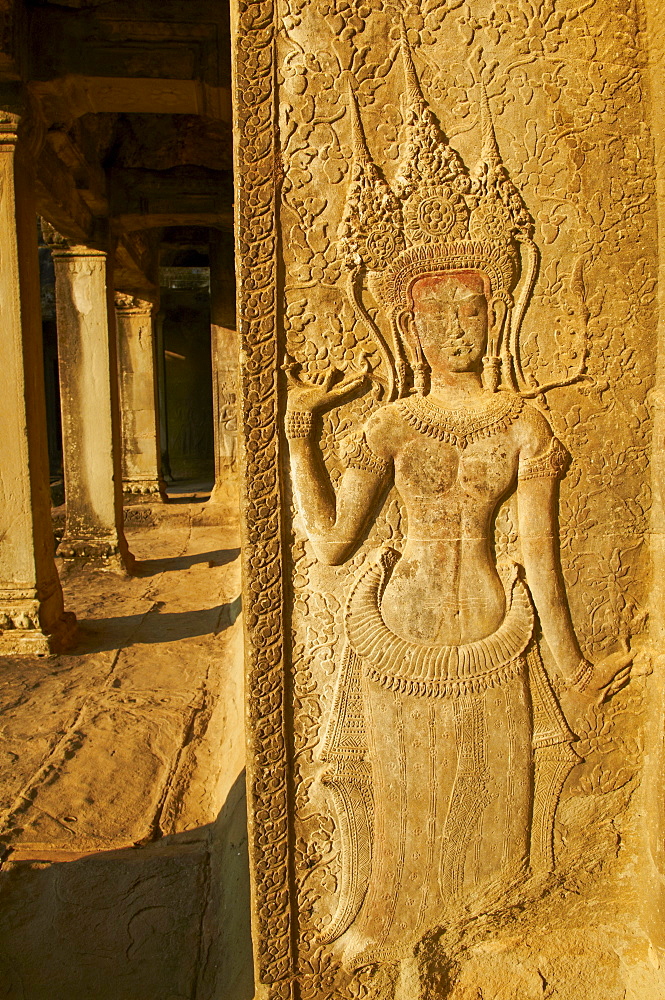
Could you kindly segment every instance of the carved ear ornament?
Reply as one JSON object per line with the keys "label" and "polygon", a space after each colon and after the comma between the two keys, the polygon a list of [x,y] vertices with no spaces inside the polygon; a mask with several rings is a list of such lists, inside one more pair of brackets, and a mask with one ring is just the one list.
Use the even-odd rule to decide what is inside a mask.
{"label": "carved ear ornament", "polygon": [[[573,377],[541,387],[525,377],[521,365],[519,337],[524,315],[537,277],[540,253],[532,238],[534,222],[502,162],[485,87],[480,85],[481,154],[475,169],[469,172],[459,153],[451,147],[422,92],[403,22],[401,48],[405,76],[404,111],[406,136],[394,186],[390,186],[373,161],[369,150],[356,97],[351,89],[349,102],[353,149],[351,181],[338,234],[340,251],[349,276],[349,295],[358,317],[379,341],[389,375],[388,395],[404,395],[404,347],[397,317],[410,306],[410,287],[417,278],[449,271],[472,270],[483,272],[489,279],[491,296],[500,297],[507,305],[504,335],[494,349],[490,382],[495,382],[496,357],[501,359],[501,380],[505,387],[532,397],[582,377],[582,368]],[[377,323],[362,303],[362,278],[390,319],[393,344],[389,347]],[[410,368],[418,367],[422,359],[414,356]],[[520,280],[516,305],[511,296]]]}

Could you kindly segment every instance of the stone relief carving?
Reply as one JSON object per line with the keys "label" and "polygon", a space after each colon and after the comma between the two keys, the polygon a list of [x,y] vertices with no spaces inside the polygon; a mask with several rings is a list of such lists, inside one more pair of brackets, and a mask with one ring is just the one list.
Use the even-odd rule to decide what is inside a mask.
{"label": "stone relief carving", "polygon": [[[344,612],[344,644],[320,759],[335,801],[341,846],[339,908],[321,934],[350,970],[407,959],[423,936],[471,901],[484,907],[502,897],[531,872],[553,869],[553,818],[562,784],[579,757],[571,748],[572,736],[544,669],[534,631],[534,606],[561,679],[569,688],[599,702],[617,692],[628,681],[631,653],[614,653],[593,665],[583,657],[571,623],[558,557],[557,482],[567,466],[567,453],[540,410],[524,401],[582,377],[585,346],[574,374],[542,386],[525,376],[519,346],[520,329],[538,266],[532,221],[501,160],[485,90],[481,89],[482,154],[472,173],[448,143],[422,93],[402,23],[407,135],[393,193],[371,160],[355,99],[351,93],[354,154],[341,234],[344,263],[358,314],[372,329],[387,360],[386,402],[374,411],[346,456],[346,470],[335,491],[323,468],[314,433],[315,417],[361,387],[366,377],[356,374],[335,383],[334,367],[312,381],[299,377],[288,363],[289,395],[286,424],[296,505],[317,558],[334,566],[345,562],[360,543],[382,493],[393,483],[407,512],[403,548],[384,547],[365,561],[348,591]],[[516,485],[523,568],[492,557],[492,523],[500,501]],[[391,346],[361,298],[360,277],[388,318]]]}
{"label": "stone relief carving", "polygon": [[238,428],[236,393],[232,391],[220,392],[220,402],[218,418],[219,422],[220,454],[224,466],[231,470],[235,470],[237,466],[237,450]]}
{"label": "stone relief carving", "polygon": [[255,905],[257,934],[262,943],[257,950],[257,971],[260,982],[270,984],[270,997],[289,998],[292,967],[291,910],[288,877],[288,802],[286,742],[284,736],[283,560],[280,546],[282,501],[279,474],[277,378],[279,360],[276,325],[276,246],[269,220],[275,218],[277,161],[273,127],[276,97],[273,86],[276,9],[270,0],[241,0],[238,9],[239,26],[236,65],[239,81],[251,81],[251,86],[239,85],[236,91],[237,154],[243,169],[239,170],[237,192],[240,274],[239,319],[243,348],[247,353],[241,371],[242,415],[244,428],[252,428],[246,436],[245,475],[242,485],[246,524],[251,526],[244,536],[243,559],[252,553],[252,566],[245,562],[244,571],[255,597],[243,615],[248,640],[246,657],[252,751],[248,761],[248,788],[253,864],[257,875]]}
{"label": "stone relief carving", "polygon": [[[454,914],[497,911],[528,901],[543,908],[542,886],[603,858],[615,823],[639,785],[642,682],[638,678],[598,707],[584,693],[626,680],[627,640],[640,649],[644,604],[650,368],[654,266],[648,247],[653,218],[650,148],[641,117],[640,24],[633,6],[473,2],[399,6],[384,2],[305,4],[295,0],[279,5],[276,51],[267,27],[251,59],[261,81],[277,53],[280,158],[269,140],[270,100],[264,91],[246,94],[262,107],[247,138],[258,199],[270,213],[267,185],[279,179],[289,404],[290,457],[312,473],[293,480],[297,511],[291,536],[290,671],[293,747],[281,742],[285,692],[272,669],[254,683],[271,698],[251,701],[257,754],[272,761],[270,794],[258,761],[254,816],[274,805],[275,826],[256,828],[257,886],[262,931],[259,964],[275,995],[287,995],[294,975],[302,997],[417,996],[394,961],[419,940],[421,952],[455,953]],[[252,328],[263,331],[246,375],[244,397],[262,383],[260,408],[249,406],[259,455],[272,446],[274,359],[268,346],[274,287],[263,272],[248,273]],[[459,324],[486,329],[485,364],[476,359],[474,390],[456,393],[440,379],[441,330]],[[478,543],[474,559],[424,561],[432,523],[445,525],[449,502]],[[529,540],[524,518],[557,536],[561,567],[549,636],[536,579],[551,544]],[[510,253],[442,254],[435,248],[451,243],[510,244]],[[248,260],[274,263],[268,233],[260,231]],[[419,833],[412,795],[424,790],[433,803]],[[279,859],[290,851],[295,865],[290,909]],[[393,877],[403,839],[419,845],[420,859],[405,853],[402,882]],[[439,995],[477,998],[472,981],[463,978]],[[332,522],[344,516],[341,550],[316,521]],[[448,789],[431,780],[431,743],[436,745]],[[456,580],[470,561],[477,574],[465,592]],[[486,745],[496,730],[513,733],[511,746]],[[274,501],[279,485],[262,480],[261,502]],[[254,24],[268,25],[269,10],[248,5]],[[285,825],[290,781],[293,795],[292,845]],[[512,784],[499,763],[501,753],[515,761]],[[376,792],[392,783],[403,805]],[[297,930],[297,947],[287,959],[289,926]],[[489,126],[490,105],[507,170]],[[394,920],[379,892],[393,892]],[[436,945],[433,920],[449,927]],[[409,886],[423,905],[405,906]],[[514,647],[498,634],[507,620]],[[482,170],[468,170],[483,146]],[[587,692],[565,695],[574,679]],[[585,840],[591,820],[603,831]],[[259,736],[272,733],[268,755]],[[559,527],[551,521],[558,493]],[[449,138],[442,141],[434,110]]]}

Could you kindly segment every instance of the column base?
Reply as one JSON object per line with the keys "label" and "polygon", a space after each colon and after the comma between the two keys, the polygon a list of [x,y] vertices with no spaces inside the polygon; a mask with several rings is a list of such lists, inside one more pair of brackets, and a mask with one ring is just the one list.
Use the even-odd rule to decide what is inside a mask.
{"label": "column base", "polygon": [[167,498],[166,493],[166,485],[163,480],[155,479],[144,479],[140,480],[123,480],[123,503],[165,502]]}
{"label": "column base", "polygon": [[229,470],[222,479],[217,479],[215,483],[209,499],[195,519],[197,524],[202,524],[236,526],[239,520],[240,503],[239,496],[239,477],[236,471]]}
{"label": "column base", "polygon": [[65,535],[57,547],[56,556],[68,562],[125,574],[131,572],[135,561],[134,556],[125,548],[121,548],[117,540],[86,538],[82,539],[69,537]]}
{"label": "column base", "polygon": [[45,656],[63,652],[75,645],[77,638],[77,627],[76,616],[71,612],[65,612],[55,621],[51,630],[47,633],[41,626],[39,620],[39,604],[35,601],[13,604],[0,603],[0,655],[22,655]]}
{"label": "column base", "polygon": [[230,468],[224,472],[223,476],[216,479],[209,499],[206,506],[220,504],[239,503],[239,474],[237,470]]}

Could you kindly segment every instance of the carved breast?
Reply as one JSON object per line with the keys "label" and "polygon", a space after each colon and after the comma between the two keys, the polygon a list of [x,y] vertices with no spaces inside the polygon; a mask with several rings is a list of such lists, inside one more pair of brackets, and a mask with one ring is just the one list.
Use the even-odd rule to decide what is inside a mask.
{"label": "carved breast", "polygon": [[497,499],[506,492],[514,478],[517,470],[517,453],[515,447],[509,442],[507,433],[503,432],[495,438],[472,445],[463,452],[459,464],[458,481],[461,488],[467,494],[491,500]]}
{"label": "carved breast", "polygon": [[455,487],[470,499],[495,501],[507,491],[515,477],[517,466],[517,452],[506,431],[488,439],[477,442],[464,449],[420,435],[406,441],[395,459],[396,486],[410,507],[414,501],[441,498]]}
{"label": "carved breast", "polygon": [[460,461],[460,449],[453,446],[418,435],[405,443],[395,461],[396,485],[406,498],[439,496],[448,492],[457,483]]}

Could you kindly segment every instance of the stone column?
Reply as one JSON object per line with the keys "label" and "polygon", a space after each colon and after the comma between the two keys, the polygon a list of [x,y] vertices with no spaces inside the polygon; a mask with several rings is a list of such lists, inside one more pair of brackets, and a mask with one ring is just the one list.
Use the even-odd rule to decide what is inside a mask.
{"label": "stone column", "polygon": [[42,343],[36,213],[30,160],[17,137],[18,117],[0,111],[0,300],[3,312],[3,330],[0,339],[0,368],[2,372],[0,455],[0,654],[28,653],[42,655],[63,650],[74,641],[76,627],[74,614],[64,612],[62,591],[54,560],[49,482]]}
{"label": "stone column", "polygon": [[164,314],[161,307],[155,318],[155,331],[157,383],[159,422],[160,462],[162,478],[170,483],[173,479],[170,466],[168,435],[167,403],[166,396],[166,379],[164,345]]}
{"label": "stone column", "polygon": [[132,569],[133,557],[129,552],[123,529],[121,439],[114,307],[107,270],[108,262],[106,252],[68,243],[50,234],[56,278],[56,307],[58,331],[66,508],[65,533],[57,552],[66,559],[79,559],[94,566],[121,571]]}
{"label": "stone column", "polygon": [[225,239],[225,234],[217,233],[210,242],[211,339],[212,359],[214,440],[215,458],[215,482],[209,503],[214,504],[237,495],[238,405],[239,357],[239,341],[236,329],[235,306],[235,275],[232,237]]}
{"label": "stone column", "polygon": [[122,469],[123,489],[126,499],[155,501],[165,499],[165,486],[161,472],[160,434],[157,389],[155,321],[155,308],[152,302],[116,291],[115,303],[118,339],[121,414],[122,420]]}

